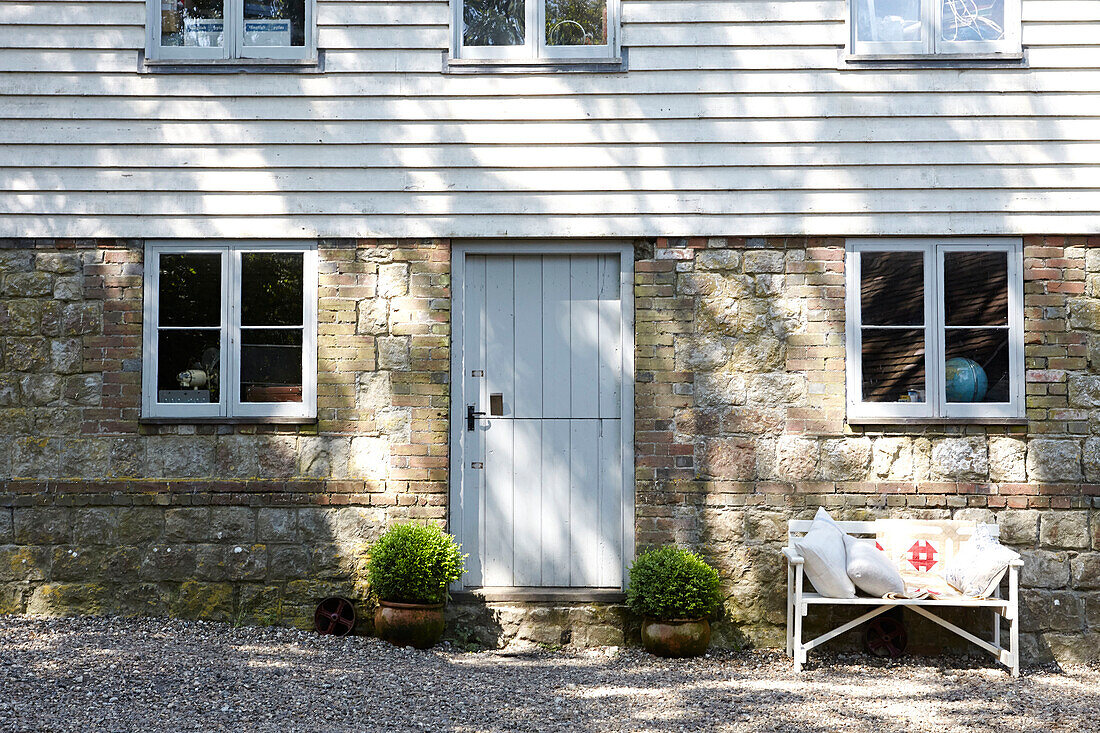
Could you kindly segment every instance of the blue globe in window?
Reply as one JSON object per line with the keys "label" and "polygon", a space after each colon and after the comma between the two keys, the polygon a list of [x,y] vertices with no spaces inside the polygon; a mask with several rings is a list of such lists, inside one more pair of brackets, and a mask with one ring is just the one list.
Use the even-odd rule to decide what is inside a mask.
{"label": "blue globe in window", "polygon": [[988,378],[983,368],[973,360],[961,357],[957,357],[946,360],[946,397],[948,402],[980,402],[986,395],[988,388]]}

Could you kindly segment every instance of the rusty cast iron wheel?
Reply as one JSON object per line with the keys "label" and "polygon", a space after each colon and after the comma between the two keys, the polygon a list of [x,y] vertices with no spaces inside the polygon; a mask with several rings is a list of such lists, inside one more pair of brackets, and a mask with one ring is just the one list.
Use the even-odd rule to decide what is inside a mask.
{"label": "rusty cast iron wheel", "polygon": [[342,636],[349,634],[355,626],[356,616],[354,605],[350,600],[340,597],[329,597],[320,602],[316,609],[314,619],[316,631],[320,634]]}
{"label": "rusty cast iron wheel", "polygon": [[644,648],[657,656],[678,658],[699,656],[705,653],[710,643],[711,633],[709,622],[705,619],[657,620],[646,618],[642,624],[641,635]]}
{"label": "rusty cast iron wheel", "polygon": [[865,632],[865,644],[868,652],[873,656],[885,658],[898,658],[903,654],[907,645],[907,632],[904,624],[895,618],[885,617],[879,617],[868,622]]}

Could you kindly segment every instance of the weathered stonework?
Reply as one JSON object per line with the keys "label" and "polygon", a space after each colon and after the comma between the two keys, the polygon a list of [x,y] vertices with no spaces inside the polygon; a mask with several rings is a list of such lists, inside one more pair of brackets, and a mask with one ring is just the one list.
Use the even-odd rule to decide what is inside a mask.
{"label": "weathered stonework", "polygon": [[[316,599],[336,593],[366,601],[365,548],[390,522],[409,519],[445,522],[447,514],[450,307],[449,246],[438,240],[322,241],[318,299],[318,422],[313,425],[161,425],[140,423],[142,248],[141,241],[11,241],[0,245],[0,612],[166,614],[257,623],[309,624]],[[997,521],[1004,541],[1023,553],[1024,646],[1029,659],[1089,657],[1100,634],[1100,468],[1100,240],[1050,237],[1025,240],[1026,425],[850,426],[845,423],[843,241],[836,239],[685,239],[638,243],[635,280],[636,404],[636,541],[639,549],[675,541],[698,549],[721,570],[725,601],[714,635],[718,645],[783,645],[785,574],[781,554],[788,520],[825,506],[840,518],[911,517]],[[512,640],[551,645],[634,643],[636,622],[617,604],[463,603],[451,610],[454,637],[494,644]],[[934,649],[944,638],[910,618]]]}

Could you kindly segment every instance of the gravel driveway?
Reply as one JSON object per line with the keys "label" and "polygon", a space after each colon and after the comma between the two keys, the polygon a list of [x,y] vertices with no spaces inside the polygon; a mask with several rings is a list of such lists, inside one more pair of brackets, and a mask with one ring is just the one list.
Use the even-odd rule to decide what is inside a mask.
{"label": "gravel driveway", "polygon": [[370,638],[340,639],[285,629],[233,628],[224,624],[157,620],[0,618],[0,731],[566,731],[644,730],[819,731],[1077,731],[1100,730],[1100,672],[1090,668],[1033,668],[1014,681],[1002,669],[964,660],[912,660],[902,664],[869,663],[865,657],[821,657],[800,678],[793,675],[784,656],[771,652],[719,653],[694,661],[661,661],[638,650],[609,648],[566,653],[542,650],[462,652],[443,647],[427,652],[397,649]]}

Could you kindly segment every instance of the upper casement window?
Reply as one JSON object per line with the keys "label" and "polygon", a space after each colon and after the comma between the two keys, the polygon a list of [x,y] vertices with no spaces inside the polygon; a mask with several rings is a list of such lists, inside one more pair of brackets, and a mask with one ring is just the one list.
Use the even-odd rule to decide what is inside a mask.
{"label": "upper casement window", "polygon": [[545,59],[563,61],[614,58],[618,52],[618,30],[619,0],[451,0],[454,57],[461,59],[516,60]]}
{"label": "upper casement window", "polygon": [[293,242],[201,243],[158,242],[146,246],[143,345],[143,418],[313,418],[316,414],[316,307],[317,247]]}
{"label": "upper casement window", "polygon": [[1024,384],[1022,277],[1022,243],[1018,240],[984,239],[949,239],[941,240],[849,240],[846,259],[846,285],[847,407],[849,420],[862,421],[909,419],[978,420],[1018,419],[1024,417]]}
{"label": "upper casement window", "polygon": [[980,56],[1019,53],[1021,49],[1020,34],[1020,0],[850,0],[850,49],[854,56]]}
{"label": "upper casement window", "polygon": [[315,0],[148,0],[147,32],[148,58],[155,60],[175,60],[188,61],[254,59],[274,62],[312,59],[316,58],[316,41]]}

